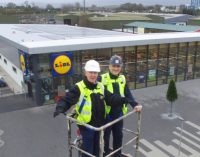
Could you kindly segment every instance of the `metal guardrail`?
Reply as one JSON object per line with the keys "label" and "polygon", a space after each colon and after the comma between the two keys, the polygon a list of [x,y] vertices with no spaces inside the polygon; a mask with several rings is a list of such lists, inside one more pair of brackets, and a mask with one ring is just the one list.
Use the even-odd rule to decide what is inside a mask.
{"label": "metal guardrail", "polygon": [[[100,146],[99,157],[104,157],[104,130],[110,126],[113,125],[118,122],[126,118],[136,112],[132,111],[125,115],[115,120],[100,127],[94,127],[90,125],[85,123],[81,123],[76,120],[73,116],[74,114],[71,113],[66,115],[67,121],[68,140],[68,145],[69,157],[72,157],[72,148],[73,148],[91,157],[95,157],[95,156],[83,150],[74,144],[71,140],[72,139],[71,132],[71,127],[72,123],[77,123],[81,125],[91,129],[95,131],[99,131],[100,133]],[[130,139],[129,141],[122,145],[123,146],[113,151],[105,157],[110,157],[114,154],[120,150],[121,150],[126,146],[130,144],[134,141],[136,142],[135,145],[135,157],[138,157],[139,143],[140,136],[141,118],[141,112],[138,112],[137,115],[137,131],[135,132],[124,128],[123,130],[130,133],[135,135],[135,137]]]}

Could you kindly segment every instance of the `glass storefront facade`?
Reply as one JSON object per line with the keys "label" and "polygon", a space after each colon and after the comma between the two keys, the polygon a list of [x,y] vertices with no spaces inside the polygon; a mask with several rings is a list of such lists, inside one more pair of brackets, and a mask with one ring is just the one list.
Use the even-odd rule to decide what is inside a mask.
{"label": "glass storefront facade", "polygon": [[109,60],[112,55],[116,54],[121,56],[124,62],[123,70],[123,74],[125,75],[130,88],[131,89],[136,89],[159,85],[166,84],[168,83],[170,79],[174,79],[176,81],[181,81],[200,78],[200,42],[185,42],[187,43],[160,44],[136,46],[124,47],[113,48],[97,49],[76,51],[72,52],[73,54],[73,60],[72,64],[73,68],[73,74],[65,76],[53,77],[51,73],[51,65],[50,58],[51,54],[42,54],[38,55],[38,77],[41,87],[41,91],[42,103],[45,104],[51,103],[58,94],[60,89],[69,89],[74,86],[75,83],[82,79],[83,75],[83,69],[85,62],[90,59],[94,59],[100,62],[101,68],[101,73],[107,72]]}

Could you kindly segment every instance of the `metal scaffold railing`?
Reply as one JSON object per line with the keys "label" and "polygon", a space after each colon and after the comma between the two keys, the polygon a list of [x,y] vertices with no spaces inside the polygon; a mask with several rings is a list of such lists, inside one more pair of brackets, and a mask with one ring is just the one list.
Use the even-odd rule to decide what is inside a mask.
{"label": "metal scaffold railing", "polygon": [[[134,113],[136,112],[132,111],[119,118],[114,120],[111,122],[104,125],[100,127],[94,127],[88,124],[78,122],[74,116],[75,114],[73,113],[67,114],[66,119],[67,117],[67,123],[68,141],[68,149],[69,157],[74,157],[72,151],[72,149],[76,149],[79,153],[80,151],[79,156],[82,152],[83,153],[91,157],[95,157],[95,156],[81,149],[80,144],[77,144],[77,142],[73,142],[71,132],[72,134],[72,124],[79,124],[95,131],[101,132],[100,133],[100,146],[99,157],[112,157],[112,155],[121,150],[128,145],[134,142],[135,140],[135,156],[133,157],[138,157],[139,145],[140,134],[141,120],[141,112],[137,112],[137,131],[134,132],[134,131],[124,128],[123,129],[124,132],[127,132],[134,135],[129,141],[125,143],[119,148],[113,151],[109,154],[105,156],[104,155],[104,130],[109,127],[122,120],[125,119]],[[124,157],[128,157],[130,156],[124,155]],[[82,140],[78,140],[79,143]]]}

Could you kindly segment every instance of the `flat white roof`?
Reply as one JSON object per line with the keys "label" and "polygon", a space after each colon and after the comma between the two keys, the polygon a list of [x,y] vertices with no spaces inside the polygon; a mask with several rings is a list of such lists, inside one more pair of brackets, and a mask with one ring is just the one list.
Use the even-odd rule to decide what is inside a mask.
{"label": "flat white roof", "polygon": [[140,34],[133,34],[111,31],[110,31],[73,26],[63,25],[40,25],[32,24],[28,25],[20,24],[0,24],[0,39],[5,41],[22,50],[30,54],[50,53],[66,51],[71,51],[91,49],[107,48],[128,46],[143,45],[156,44],[185,42],[200,41],[200,33],[196,32],[165,33]]}

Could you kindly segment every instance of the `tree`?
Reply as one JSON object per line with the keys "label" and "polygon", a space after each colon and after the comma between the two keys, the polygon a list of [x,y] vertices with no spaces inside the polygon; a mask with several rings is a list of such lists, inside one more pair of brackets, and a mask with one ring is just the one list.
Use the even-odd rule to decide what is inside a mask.
{"label": "tree", "polygon": [[78,11],[80,11],[80,6],[81,6],[79,2],[76,2],[75,5],[75,9]]}
{"label": "tree", "polygon": [[161,12],[161,5],[155,5],[154,7],[154,11],[157,13]]}
{"label": "tree", "polygon": [[72,11],[74,7],[73,4],[67,3],[69,4],[64,4],[61,6],[61,10],[64,12],[67,12]]}
{"label": "tree", "polygon": [[172,113],[173,103],[178,97],[176,86],[175,81],[174,80],[170,80],[170,82],[168,88],[166,97],[167,99],[171,104],[170,112],[170,116],[172,116]]}
{"label": "tree", "polygon": [[97,8],[98,7],[94,4],[92,4],[91,7],[92,10],[96,10]]}
{"label": "tree", "polygon": [[53,10],[54,8],[51,4],[47,4],[46,9],[47,10]]}
{"label": "tree", "polygon": [[24,1],[24,4],[25,8],[31,8],[31,4],[30,6],[29,1]]}
{"label": "tree", "polygon": [[10,1],[7,5],[7,8],[14,9],[12,8],[16,8],[16,4],[11,2]]}
{"label": "tree", "polygon": [[33,2],[31,3],[32,9],[32,11],[35,13],[39,13],[43,10]]}

